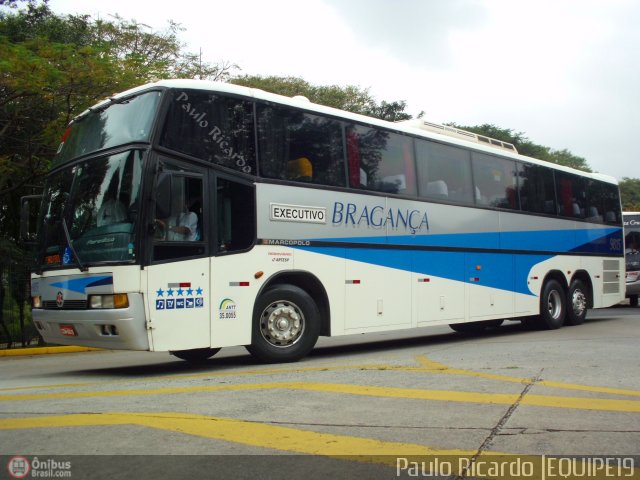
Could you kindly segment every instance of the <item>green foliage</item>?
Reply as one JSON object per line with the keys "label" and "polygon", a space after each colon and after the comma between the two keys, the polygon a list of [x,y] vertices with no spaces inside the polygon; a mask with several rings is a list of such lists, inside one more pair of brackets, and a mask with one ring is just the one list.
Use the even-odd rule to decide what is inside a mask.
{"label": "green foliage", "polygon": [[624,211],[640,211],[640,178],[635,178],[624,177],[619,183],[619,186],[621,194],[622,207]]}
{"label": "green foliage", "polygon": [[[0,11],[0,335],[12,336],[5,320],[10,321],[16,311],[24,341],[28,326],[28,315],[25,311],[27,257],[22,249],[16,247],[19,229],[20,196],[40,192],[43,178],[49,167],[66,124],[75,116],[99,100],[137,85],[167,77],[194,77],[218,80],[227,78],[235,66],[231,64],[216,65],[202,62],[200,56],[184,51],[178,37],[181,27],[171,21],[163,31],[153,31],[144,25],[117,17],[110,21],[96,20],[87,15],[60,16],[53,13],[45,3],[38,4],[33,0],[23,3],[12,0],[0,0],[0,5],[12,7]],[[13,301],[17,307],[8,307],[7,302]]]}
{"label": "green foliage", "polygon": [[521,132],[515,132],[511,129],[501,128],[491,124],[485,124],[474,126],[464,126],[451,123],[449,125],[485,136],[514,144],[520,154],[541,160],[589,172],[592,171],[585,159],[575,155],[566,149],[558,150],[554,150],[548,147],[534,143]]}
{"label": "green foliage", "polygon": [[0,228],[7,237],[16,240],[18,228],[19,197],[37,190],[54,154],[66,124],[76,115],[98,101],[115,93],[159,78],[178,77],[196,77],[217,80],[226,79],[235,66],[231,64],[215,65],[201,62],[200,55],[185,52],[177,37],[182,28],[171,21],[163,31],[153,31],[144,25],[117,17],[113,21],[95,20],[88,15],[62,16],[54,14],[47,5],[29,2],[24,10],[0,10],[0,157]]}
{"label": "green foliage", "polygon": [[337,85],[323,86],[316,86],[299,77],[259,76],[252,76],[246,75],[231,79],[230,83],[264,90],[269,92],[291,97],[298,95],[304,96],[314,103],[374,117],[390,121],[406,120],[412,117],[405,112],[406,101],[382,102],[378,104],[367,89],[351,85],[343,87]]}

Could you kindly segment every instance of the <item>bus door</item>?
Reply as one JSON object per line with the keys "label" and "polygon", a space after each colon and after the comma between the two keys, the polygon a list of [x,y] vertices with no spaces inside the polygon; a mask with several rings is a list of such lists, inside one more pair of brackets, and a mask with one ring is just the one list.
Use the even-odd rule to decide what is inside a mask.
{"label": "bus door", "polygon": [[250,182],[222,174],[214,174],[211,191],[215,192],[213,222],[214,255],[211,259],[211,347],[220,347],[251,344],[251,330],[254,301],[260,285],[256,272],[265,267],[253,248],[256,238],[256,213],[255,186]]}
{"label": "bus door", "polygon": [[151,243],[149,265],[146,269],[147,281],[146,294],[149,314],[147,324],[152,350],[183,350],[210,346],[210,274],[208,208],[209,196],[205,187],[207,172],[193,167],[175,164],[169,161],[162,161],[154,180],[152,208],[149,219],[149,237]]}

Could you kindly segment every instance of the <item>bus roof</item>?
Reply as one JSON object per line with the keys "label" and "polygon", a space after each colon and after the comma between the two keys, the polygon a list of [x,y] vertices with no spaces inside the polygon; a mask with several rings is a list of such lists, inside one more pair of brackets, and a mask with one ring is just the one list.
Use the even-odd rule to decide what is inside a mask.
{"label": "bus roof", "polygon": [[169,79],[143,85],[122,92],[102,101],[78,115],[77,119],[93,111],[105,108],[110,103],[116,103],[120,100],[143,91],[155,88],[189,89],[202,90],[237,95],[271,102],[367,124],[430,139],[494,154],[498,151],[503,156],[568,172],[618,185],[618,181],[612,176],[599,173],[586,172],[572,168],[537,159],[509,151],[510,150],[468,140],[460,136],[455,136],[439,133],[434,129],[428,129],[420,128],[419,122],[412,121],[395,123],[318,104],[313,103],[301,96],[289,97],[252,88],[227,83],[204,80],[186,79]]}

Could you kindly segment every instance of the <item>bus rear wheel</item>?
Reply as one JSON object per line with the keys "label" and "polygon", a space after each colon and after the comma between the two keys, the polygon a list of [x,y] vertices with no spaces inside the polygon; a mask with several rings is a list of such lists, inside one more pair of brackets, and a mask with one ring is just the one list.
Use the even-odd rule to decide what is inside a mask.
{"label": "bus rear wheel", "polygon": [[629,297],[630,301],[630,306],[637,307],[638,305],[638,295],[632,295]]}
{"label": "bus rear wheel", "polygon": [[587,289],[582,281],[576,279],[571,284],[567,296],[567,312],[565,322],[568,325],[579,325],[585,322],[587,313],[588,301],[587,302],[588,294]]}
{"label": "bus rear wheel", "polygon": [[538,324],[541,328],[549,330],[561,328],[565,322],[566,312],[566,296],[564,290],[558,281],[551,279],[546,282],[543,288],[542,294],[540,298],[540,313],[538,319]]}
{"label": "bus rear wheel", "polygon": [[178,358],[191,362],[202,362],[208,359],[213,356],[220,351],[220,348],[201,348],[197,349],[175,351],[170,351],[170,353]]}
{"label": "bus rear wheel", "polygon": [[258,360],[268,363],[293,362],[305,356],[312,350],[316,343],[320,332],[320,312],[315,302],[306,291],[296,286],[287,284],[276,286],[265,291],[256,302],[252,327],[252,343],[245,348]]}

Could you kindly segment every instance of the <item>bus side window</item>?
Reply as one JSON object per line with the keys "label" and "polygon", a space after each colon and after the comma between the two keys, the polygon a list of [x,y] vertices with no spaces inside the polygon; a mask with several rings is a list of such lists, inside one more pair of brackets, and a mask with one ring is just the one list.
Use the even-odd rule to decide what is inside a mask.
{"label": "bus side window", "polygon": [[342,130],[342,123],[333,119],[295,109],[258,104],[257,109],[258,141],[260,156],[260,170],[262,177],[334,186],[345,186],[344,152]]}
{"label": "bus side window", "polygon": [[346,140],[350,185],[352,187],[383,192],[414,195],[416,191],[416,182],[415,165],[413,151],[413,138],[378,128],[367,127],[360,125],[354,125],[346,128]]}
{"label": "bus side window", "polygon": [[416,140],[418,185],[420,197],[430,199],[439,199],[468,204],[474,204],[474,189],[476,198],[482,193],[472,185],[471,161],[470,153],[462,149],[425,140]]}
{"label": "bus side window", "polygon": [[241,251],[249,249],[253,245],[256,236],[255,229],[255,192],[252,186],[218,177],[216,184],[216,209],[217,253],[224,253]]}
{"label": "bus side window", "polygon": [[207,254],[205,223],[206,214],[203,210],[205,203],[203,197],[203,179],[199,171],[188,171],[176,165],[166,163],[162,172],[158,176],[155,188],[156,194],[156,200],[152,211],[151,230],[153,234],[153,261],[163,261],[173,259],[201,256]]}

